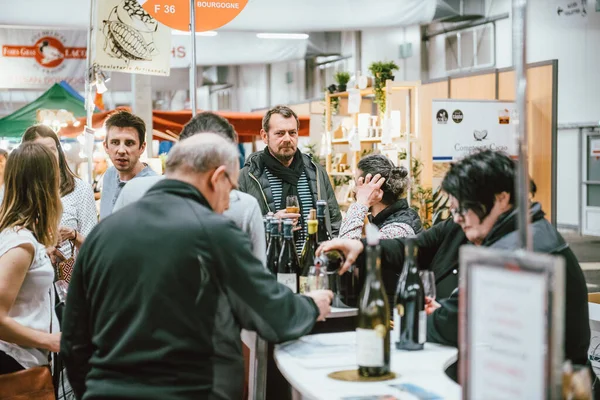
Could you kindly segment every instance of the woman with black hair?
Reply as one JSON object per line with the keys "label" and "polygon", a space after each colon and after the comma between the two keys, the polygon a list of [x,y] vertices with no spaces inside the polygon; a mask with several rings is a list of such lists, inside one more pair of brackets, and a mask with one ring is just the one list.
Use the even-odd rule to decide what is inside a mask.
{"label": "woman with black hair", "polygon": [[378,226],[381,239],[388,239],[411,236],[422,231],[422,225],[417,212],[410,207],[405,197],[409,184],[408,171],[403,167],[396,167],[385,155],[368,155],[360,160],[357,166],[355,195],[357,200],[350,206],[342,223],[339,237],[349,239],[361,239],[365,220],[370,211],[369,221]]}
{"label": "woman with black hair", "polygon": [[[430,269],[435,273],[438,298],[442,299],[439,304],[431,300],[428,305],[427,341],[458,346],[458,284],[459,248],[465,244],[508,250],[515,250],[519,248],[515,186],[517,169],[515,164],[506,154],[489,150],[485,150],[469,156],[451,166],[442,183],[443,190],[449,195],[452,218],[438,224],[416,236],[416,241],[419,248],[418,263],[420,268]],[[557,230],[547,221],[539,203],[531,203],[530,210],[533,251],[563,257],[565,261],[565,325],[564,348],[565,358],[576,364],[586,364],[590,337],[587,291],[585,279],[577,258]],[[325,243],[318,249],[317,253],[337,249],[345,253],[346,261],[340,273],[345,272],[354,262],[360,268],[364,266],[363,243],[355,240],[335,239]],[[382,252],[381,263],[382,271],[390,270],[400,273],[404,259],[404,245],[401,239],[380,241]],[[536,190],[533,184],[529,190]]]}

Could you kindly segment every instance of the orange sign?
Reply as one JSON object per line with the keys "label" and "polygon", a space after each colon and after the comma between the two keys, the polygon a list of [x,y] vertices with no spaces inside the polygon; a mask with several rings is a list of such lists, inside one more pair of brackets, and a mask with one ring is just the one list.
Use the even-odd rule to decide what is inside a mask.
{"label": "orange sign", "polygon": [[16,46],[6,45],[2,46],[2,56],[9,57],[35,58],[39,65],[50,69],[58,67],[66,59],[86,59],[86,47],[65,47],[61,41],[57,38],[52,36],[46,36],[41,38],[32,46]]}
{"label": "orange sign", "polygon": [[[196,22],[195,31],[198,32],[213,30],[223,26],[233,20],[244,9],[249,0],[226,0],[206,1],[196,0]],[[187,0],[148,0],[143,4],[143,8],[152,16],[161,23],[173,29],[184,31],[189,31],[189,23],[190,19],[189,6],[190,2]]]}

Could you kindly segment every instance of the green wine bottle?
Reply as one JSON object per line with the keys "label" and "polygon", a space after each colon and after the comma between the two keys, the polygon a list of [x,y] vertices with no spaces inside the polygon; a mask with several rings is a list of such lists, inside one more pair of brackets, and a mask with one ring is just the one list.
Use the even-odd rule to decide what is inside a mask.
{"label": "green wine bottle", "polygon": [[369,224],[366,229],[367,233],[366,263],[367,271],[365,283],[359,298],[358,307],[358,315],[356,332],[357,360],[359,375],[365,377],[379,377],[390,373],[390,308],[381,275],[380,260],[379,231],[375,225]]}

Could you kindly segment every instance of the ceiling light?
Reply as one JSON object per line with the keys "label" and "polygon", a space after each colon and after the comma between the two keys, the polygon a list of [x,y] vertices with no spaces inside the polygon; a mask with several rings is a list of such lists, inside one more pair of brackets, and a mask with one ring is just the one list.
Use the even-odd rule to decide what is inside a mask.
{"label": "ceiling light", "polygon": [[303,33],[258,33],[255,35],[259,38],[264,39],[288,39],[297,40],[308,39],[310,35]]}
{"label": "ceiling light", "polygon": [[[196,32],[196,36],[206,36],[210,37],[219,35],[217,31],[204,31],[202,32]],[[186,36],[190,36],[190,32],[186,31],[172,30],[172,34],[175,35]]]}

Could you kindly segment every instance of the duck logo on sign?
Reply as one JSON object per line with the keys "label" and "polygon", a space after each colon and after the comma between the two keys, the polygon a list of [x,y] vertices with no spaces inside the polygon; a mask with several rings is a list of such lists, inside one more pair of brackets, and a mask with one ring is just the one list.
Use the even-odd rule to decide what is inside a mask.
{"label": "duck logo on sign", "polygon": [[86,47],[69,47],[65,46],[59,35],[48,34],[35,38],[34,36],[33,41],[33,46],[2,45],[2,57],[34,58],[38,65],[49,70],[53,70],[62,65],[65,59],[86,59]]}

